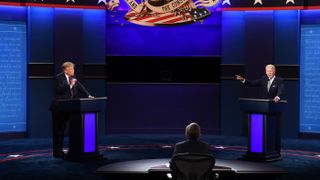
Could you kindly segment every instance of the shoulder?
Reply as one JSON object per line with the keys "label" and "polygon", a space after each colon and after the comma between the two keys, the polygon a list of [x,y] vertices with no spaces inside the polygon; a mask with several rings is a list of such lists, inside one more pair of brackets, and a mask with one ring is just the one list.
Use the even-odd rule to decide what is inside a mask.
{"label": "shoulder", "polygon": [[198,142],[204,146],[210,147],[211,146],[207,143],[203,141],[200,141]]}
{"label": "shoulder", "polygon": [[183,141],[176,143],[175,146],[181,146],[187,143],[187,141]]}
{"label": "shoulder", "polygon": [[56,79],[60,79],[65,77],[64,73],[62,72],[60,72],[60,73],[56,75]]}
{"label": "shoulder", "polygon": [[283,78],[276,76],[275,78],[276,82],[278,82],[282,83],[284,81]]}

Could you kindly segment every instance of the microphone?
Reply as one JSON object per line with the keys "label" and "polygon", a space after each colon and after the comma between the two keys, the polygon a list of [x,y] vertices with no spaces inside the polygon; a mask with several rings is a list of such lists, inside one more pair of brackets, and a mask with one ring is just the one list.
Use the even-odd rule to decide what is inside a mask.
{"label": "microphone", "polygon": [[83,90],[87,95],[88,96],[92,96],[90,94],[84,86],[79,82],[78,83],[78,84]]}
{"label": "microphone", "polygon": [[91,96],[87,89],[82,85],[83,84],[79,82],[75,77],[76,76],[71,76],[70,79],[70,81],[75,81],[75,83],[77,83],[87,96]]}

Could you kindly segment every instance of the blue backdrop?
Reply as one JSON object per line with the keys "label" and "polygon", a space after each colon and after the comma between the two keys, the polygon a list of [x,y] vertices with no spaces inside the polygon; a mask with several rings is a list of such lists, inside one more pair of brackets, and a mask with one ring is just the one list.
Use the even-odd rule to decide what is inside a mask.
{"label": "blue backdrop", "polygon": [[301,59],[300,66],[301,64],[300,98],[300,132],[320,132],[320,124],[319,120],[320,114],[320,80],[319,76],[320,68],[320,24],[316,25],[303,25],[301,28]]}
{"label": "blue backdrop", "polygon": [[0,132],[22,132],[26,131],[26,93],[27,89],[26,82],[27,82],[26,75],[26,67],[27,63],[26,52],[26,25],[24,22],[8,21],[0,21],[0,100]]}

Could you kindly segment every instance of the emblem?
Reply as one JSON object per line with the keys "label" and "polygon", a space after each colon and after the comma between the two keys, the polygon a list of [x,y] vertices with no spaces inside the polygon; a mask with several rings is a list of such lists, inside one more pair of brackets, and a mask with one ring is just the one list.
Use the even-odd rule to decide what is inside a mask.
{"label": "emblem", "polygon": [[[125,19],[130,22],[133,23],[146,26],[167,25],[184,24],[188,23],[201,22],[206,18],[212,14],[206,7],[211,7],[217,4],[220,0],[198,0],[194,2],[191,0],[145,0],[139,4],[134,0],[124,0],[129,5],[130,9],[125,15]],[[107,9],[112,10],[120,4],[118,0],[110,0],[107,4]]]}

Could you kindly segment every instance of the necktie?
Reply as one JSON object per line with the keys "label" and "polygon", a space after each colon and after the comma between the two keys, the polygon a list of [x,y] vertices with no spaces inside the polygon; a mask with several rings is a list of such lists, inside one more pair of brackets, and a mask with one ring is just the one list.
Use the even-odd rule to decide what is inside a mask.
{"label": "necktie", "polygon": [[[71,86],[70,87],[71,98],[75,97],[74,96],[73,88],[71,88]],[[70,77],[68,77],[68,81],[69,85],[71,85],[71,80],[73,79]]]}
{"label": "necktie", "polygon": [[272,83],[271,80],[269,80],[267,85],[267,89],[269,93],[270,88]]}

